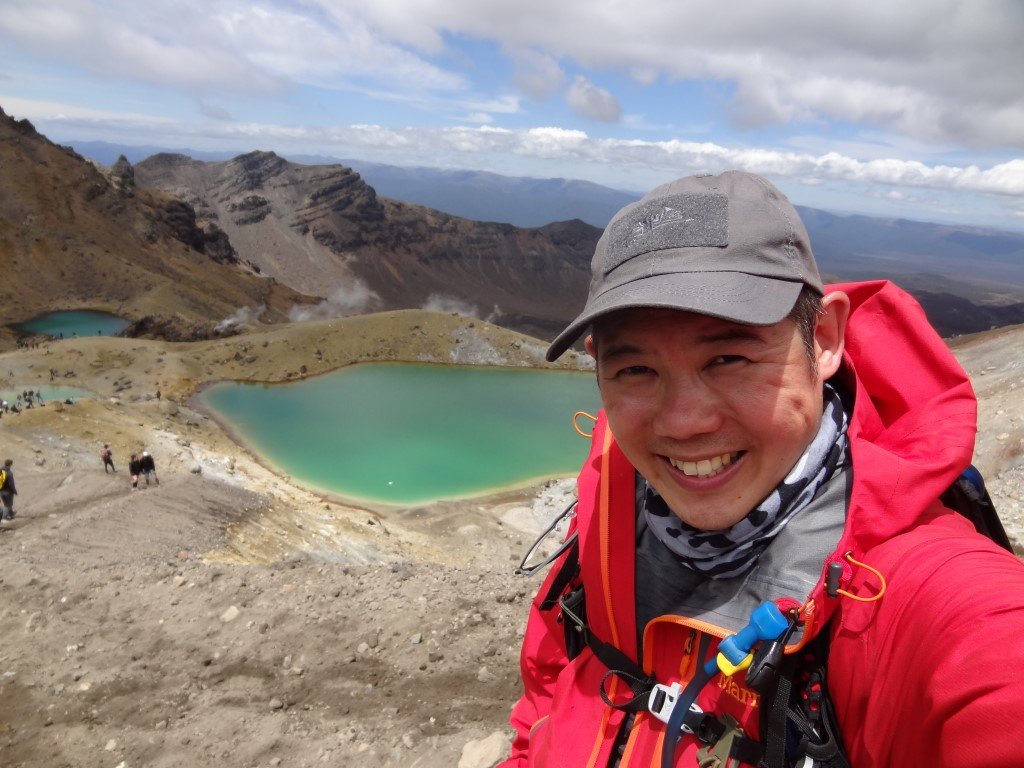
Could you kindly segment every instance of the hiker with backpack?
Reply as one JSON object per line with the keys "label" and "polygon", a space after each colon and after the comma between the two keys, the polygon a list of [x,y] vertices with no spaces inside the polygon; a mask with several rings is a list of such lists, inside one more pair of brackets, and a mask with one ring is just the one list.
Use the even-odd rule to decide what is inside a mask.
{"label": "hiker with backpack", "polygon": [[103,448],[101,451],[101,458],[103,462],[105,473],[108,473],[108,466],[112,472],[116,472],[112,459],[112,451],[109,446],[109,444],[104,444]]}
{"label": "hiker with backpack", "polygon": [[17,493],[13,469],[13,460],[9,458],[4,461],[2,469],[0,469],[0,508],[0,517],[4,520],[9,520],[14,518],[16,514],[13,507],[14,497]]}
{"label": "hiker with backpack", "polygon": [[151,454],[147,451],[143,451],[139,460],[140,469],[146,481],[148,487],[151,479],[155,481],[156,485],[159,485],[159,480],[156,474],[155,465],[155,461]]}
{"label": "hiker with backpack", "polygon": [[138,490],[138,485],[139,477],[142,472],[142,467],[139,455],[137,453],[133,453],[130,457],[128,467],[131,483],[131,490],[134,491]]}
{"label": "hiker with backpack", "polygon": [[1024,562],[975,530],[968,518],[939,501],[970,464],[976,428],[976,400],[968,378],[912,297],[886,281],[823,286],[805,228],[792,204],[769,181],[746,172],[686,177],[659,187],[615,215],[596,246],[587,305],[547,350],[552,362],[580,337],[594,359],[602,404],[579,480],[569,536],[533,602],[520,656],[524,692],[511,714],[516,739],[502,768],[680,766],[705,768],[1024,766],[1024,720],[1018,712],[1024,693]]}

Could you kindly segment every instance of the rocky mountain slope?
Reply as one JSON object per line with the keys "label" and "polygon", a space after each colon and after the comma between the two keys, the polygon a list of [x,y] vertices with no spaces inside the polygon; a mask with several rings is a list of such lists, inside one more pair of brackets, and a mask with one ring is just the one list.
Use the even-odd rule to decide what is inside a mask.
{"label": "rocky mountain slope", "polygon": [[[532,229],[469,220],[430,208],[381,197],[352,169],[339,164],[309,165],[293,163],[269,152],[252,152],[227,161],[199,161],[183,155],[155,154],[134,166],[138,183],[181,197],[194,207],[205,226],[223,228],[239,253],[263,272],[303,292],[328,298],[321,311],[339,314],[411,307],[454,308],[542,338],[552,338],[579,310],[589,281],[589,261],[601,230],[575,219]],[[821,269],[833,279],[895,279],[919,299],[933,324],[946,337],[1024,321],[1024,270],[1020,262],[1024,237],[934,225],[834,215],[803,208]],[[402,194],[400,178],[408,181],[410,196],[417,193],[414,173],[389,179],[392,194]]]}
{"label": "rocky mountain slope", "polygon": [[[0,326],[57,309],[104,309],[137,321],[151,316],[151,324],[162,325],[169,335],[189,336],[208,329],[243,306],[259,309],[266,321],[284,321],[291,306],[310,300],[290,288],[260,276],[239,257],[222,230],[199,224],[190,205],[160,192],[135,187],[130,166],[123,164],[108,175],[80,156],[41,137],[28,121],[15,121],[0,111],[0,262],[3,266],[3,279],[0,283]],[[0,345],[10,345],[13,337],[9,328],[0,328]]]}
{"label": "rocky mountain slope", "polygon": [[600,230],[576,220],[527,230],[506,224],[476,222],[378,196],[353,170],[340,165],[298,165],[267,152],[253,152],[226,162],[202,162],[180,155],[156,155],[134,166],[137,183],[179,196],[195,208],[201,220],[225,230],[236,250],[262,271],[301,292],[322,296],[345,312],[423,307],[458,308],[534,335],[552,337],[581,306],[589,276],[589,262]]}

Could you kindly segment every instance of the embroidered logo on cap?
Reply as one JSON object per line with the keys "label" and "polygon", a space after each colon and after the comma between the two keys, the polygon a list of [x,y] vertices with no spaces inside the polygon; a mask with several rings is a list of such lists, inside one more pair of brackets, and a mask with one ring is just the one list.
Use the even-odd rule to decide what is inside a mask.
{"label": "embroidered logo on cap", "polygon": [[641,254],[667,249],[695,247],[728,247],[728,196],[719,192],[707,192],[662,196],[638,205],[610,227],[604,263],[605,274]]}
{"label": "embroidered logo on cap", "polygon": [[692,221],[692,218],[686,218],[682,212],[665,205],[660,212],[655,213],[643,220],[634,223],[632,231],[635,242],[636,241],[652,230],[675,221]]}

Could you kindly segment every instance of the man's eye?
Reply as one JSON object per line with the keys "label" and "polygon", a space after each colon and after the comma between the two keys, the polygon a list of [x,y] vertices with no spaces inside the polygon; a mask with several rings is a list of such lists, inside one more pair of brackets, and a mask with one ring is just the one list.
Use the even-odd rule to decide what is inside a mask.
{"label": "man's eye", "polygon": [[640,365],[635,365],[633,366],[628,366],[618,370],[616,373],[616,377],[631,377],[640,376],[652,373],[652,369],[646,366]]}
{"label": "man's eye", "polygon": [[741,356],[737,355],[722,355],[712,358],[709,362],[709,366],[719,366],[733,364],[744,361],[746,359]]}

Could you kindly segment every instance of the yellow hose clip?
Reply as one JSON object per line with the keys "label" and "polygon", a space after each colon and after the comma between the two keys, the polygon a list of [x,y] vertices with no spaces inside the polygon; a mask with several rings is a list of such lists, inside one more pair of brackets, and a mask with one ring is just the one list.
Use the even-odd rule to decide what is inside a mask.
{"label": "yellow hose clip", "polygon": [[753,653],[748,653],[738,664],[733,665],[723,653],[718,653],[716,659],[716,663],[721,673],[728,677],[732,676],[737,672],[747,669],[751,665],[753,658]]}

